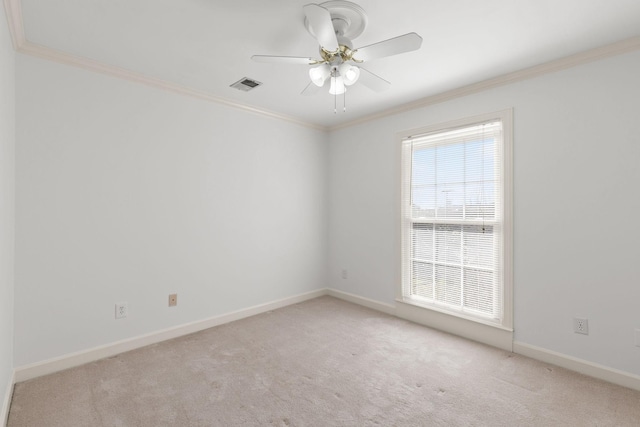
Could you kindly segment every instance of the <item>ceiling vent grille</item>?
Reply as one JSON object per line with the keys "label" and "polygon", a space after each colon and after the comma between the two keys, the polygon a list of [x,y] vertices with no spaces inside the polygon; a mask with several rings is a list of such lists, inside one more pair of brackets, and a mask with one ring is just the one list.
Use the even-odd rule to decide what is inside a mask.
{"label": "ceiling vent grille", "polygon": [[262,83],[252,79],[245,77],[230,85],[230,87],[232,87],[242,91],[249,91],[261,85]]}

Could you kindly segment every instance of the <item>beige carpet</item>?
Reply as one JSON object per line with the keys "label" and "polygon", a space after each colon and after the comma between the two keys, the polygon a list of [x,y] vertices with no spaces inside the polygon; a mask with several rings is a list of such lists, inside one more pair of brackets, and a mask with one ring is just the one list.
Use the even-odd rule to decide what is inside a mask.
{"label": "beige carpet", "polygon": [[329,297],[324,297],[274,311],[16,385],[10,413],[8,426],[306,426],[640,426],[640,392],[616,386],[559,368],[429,329]]}

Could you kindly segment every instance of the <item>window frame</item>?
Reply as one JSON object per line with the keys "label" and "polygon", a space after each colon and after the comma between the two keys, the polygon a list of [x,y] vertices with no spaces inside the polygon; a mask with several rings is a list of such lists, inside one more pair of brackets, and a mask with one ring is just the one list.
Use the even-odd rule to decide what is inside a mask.
{"label": "window frame", "polygon": [[[398,188],[400,194],[398,206],[400,229],[398,250],[399,256],[399,275],[396,291],[396,301],[417,308],[444,314],[444,322],[449,316],[513,332],[513,247],[512,243],[513,227],[513,203],[512,199],[513,187],[513,166],[512,162],[513,132],[513,115],[512,108],[491,113],[483,114],[405,131],[397,134],[398,164],[400,168]],[[406,191],[410,191],[404,184],[411,181],[411,168],[404,168],[403,146],[405,141],[412,136],[433,133],[444,132],[452,129],[475,125],[494,120],[499,120],[502,124],[503,139],[502,144],[502,162],[501,166],[503,179],[502,199],[503,203],[502,222],[502,280],[503,286],[502,305],[502,319],[500,323],[484,317],[472,315],[435,304],[425,303],[417,299],[405,295],[404,290],[407,282],[403,256],[411,254],[407,249],[407,241],[408,231],[413,222],[403,215],[403,203]]]}

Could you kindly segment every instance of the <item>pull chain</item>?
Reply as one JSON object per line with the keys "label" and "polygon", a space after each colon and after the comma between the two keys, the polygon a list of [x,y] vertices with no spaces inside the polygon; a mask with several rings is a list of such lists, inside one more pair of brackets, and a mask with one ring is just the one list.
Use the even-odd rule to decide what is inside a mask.
{"label": "pull chain", "polygon": [[[338,113],[337,112],[337,92],[336,94],[334,90],[334,114]],[[334,88],[336,84],[335,75],[332,75],[333,83]]]}
{"label": "pull chain", "polygon": [[346,87],[345,90],[343,94],[343,112],[346,112]]}

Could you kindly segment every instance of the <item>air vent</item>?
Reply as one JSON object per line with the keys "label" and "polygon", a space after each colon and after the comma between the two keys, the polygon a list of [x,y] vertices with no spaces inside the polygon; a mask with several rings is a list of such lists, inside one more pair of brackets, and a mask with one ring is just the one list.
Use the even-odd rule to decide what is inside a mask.
{"label": "air vent", "polygon": [[262,83],[252,79],[245,77],[229,86],[243,91],[248,91],[253,89],[261,85]]}

